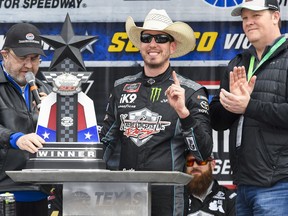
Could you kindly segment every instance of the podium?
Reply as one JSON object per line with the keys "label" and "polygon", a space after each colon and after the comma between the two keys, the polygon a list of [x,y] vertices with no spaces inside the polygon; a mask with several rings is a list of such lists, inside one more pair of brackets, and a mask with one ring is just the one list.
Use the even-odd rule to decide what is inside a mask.
{"label": "podium", "polygon": [[185,185],[191,181],[191,176],[182,172],[168,171],[111,171],[107,170],[77,169],[64,169],[46,170],[29,169],[20,171],[6,171],[7,175],[15,182],[38,184],[63,184],[63,216],[119,216],[123,215],[128,216],[132,216],[136,215],[147,216],[151,216],[151,185]]}

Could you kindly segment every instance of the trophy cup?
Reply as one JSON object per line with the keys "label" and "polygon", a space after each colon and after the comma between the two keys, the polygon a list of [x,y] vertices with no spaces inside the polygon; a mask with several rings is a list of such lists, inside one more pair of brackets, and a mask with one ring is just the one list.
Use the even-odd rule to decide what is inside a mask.
{"label": "trophy cup", "polygon": [[100,142],[95,111],[93,102],[86,94],[82,92],[81,84],[87,82],[92,72],[86,72],[80,50],[89,43],[98,37],[92,36],[75,36],[73,31],[71,22],[68,13],[67,15],[60,36],[41,36],[43,40],[55,49],[55,52],[48,72],[42,72],[47,82],[53,84],[53,90],[42,102],[36,129],[36,133],[46,141],[43,148],[39,150],[36,154],[31,154],[26,166],[27,169],[106,169],[106,165],[102,158],[103,156],[103,144]]}

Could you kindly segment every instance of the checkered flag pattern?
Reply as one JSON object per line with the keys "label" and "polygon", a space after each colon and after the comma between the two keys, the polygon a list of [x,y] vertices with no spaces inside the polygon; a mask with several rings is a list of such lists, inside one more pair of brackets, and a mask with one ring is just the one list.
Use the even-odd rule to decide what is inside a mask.
{"label": "checkered flag pattern", "polygon": [[61,74],[63,73],[55,72],[42,72],[42,73],[47,81],[48,83],[52,83],[56,77],[60,75]]}
{"label": "checkered flag pattern", "polygon": [[89,79],[92,73],[93,72],[71,72],[71,74],[75,76],[79,79],[80,79],[81,84],[82,83],[86,83]]}
{"label": "checkered flag pattern", "polygon": [[75,71],[76,67],[75,69],[75,64],[69,59],[66,58],[61,64],[60,67],[60,69],[64,71],[65,72]]}
{"label": "checkered flag pattern", "polygon": [[[94,72],[71,72],[69,73],[75,76],[79,79],[80,79],[81,84],[82,83],[86,83],[89,79],[91,75]],[[60,75],[64,73],[62,72],[42,72],[42,73],[47,81],[49,83],[53,83],[54,79],[55,79]]]}
{"label": "checkered flag pattern", "polygon": [[[78,140],[74,140],[75,135],[75,131],[77,131],[77,127],[76,129],[74,128],[78,126],[77,125],[77,116],[73,116],[75,115],[74,108],[76,102],[77,104],[77,101],[75,101],[75,97],[71,96],[61,96],[57,98],[61,100],[57,102],[60,103],[60,122],[58,122],[58,124],[60,123],[60,136],[57,136],[61,139],[58,141],[63,142],[75,142]],[[66,122],[66,126],[63,125],[63,121],[65,121]],[[71,123],[73,124],[70,126],[68,126],[70,122]],[[71,121],[69,122],[67,123],[67,121]]]}

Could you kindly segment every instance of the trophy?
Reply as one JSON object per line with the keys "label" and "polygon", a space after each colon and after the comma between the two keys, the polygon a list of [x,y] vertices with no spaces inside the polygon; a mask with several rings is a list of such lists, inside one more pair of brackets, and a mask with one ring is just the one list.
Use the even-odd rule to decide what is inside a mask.
{"label": "trophy", "polygon": [[55,36],[41,36],[45,42],[55,49],[54,55],[50,65],[49,71],[42,73],[48,83],[52,83],[53,87],[53,91],[42,101],[36,129],[36,133],[45,140],[44,147],[38,150],[37,154],[31,154],[26,166],[27,169],[106,169],[106,165],[103,159],[103,144],[100,142],[94,105],[93,101],[82,91],[81,84],[87,82],[92,72],[85,71],[85,66],[81,54],[81,49],[89,43],[96,40],[97,36],[75,36],[70,19],[68,13],[62,28],[61,35]]}

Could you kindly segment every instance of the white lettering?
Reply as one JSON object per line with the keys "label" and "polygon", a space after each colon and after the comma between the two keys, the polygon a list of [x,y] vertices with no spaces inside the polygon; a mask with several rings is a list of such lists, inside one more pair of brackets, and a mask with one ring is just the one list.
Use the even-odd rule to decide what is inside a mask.
{"label": "white lettering", "polygon": [[241,48],[245,49],[249,48],[251,44],[250,43],[244,33],[240,34],[227,34],[226,37],[224,45],[224,49],[231,49],[233,45],[234,43],[235,45],[235,49],[239,49]]}

